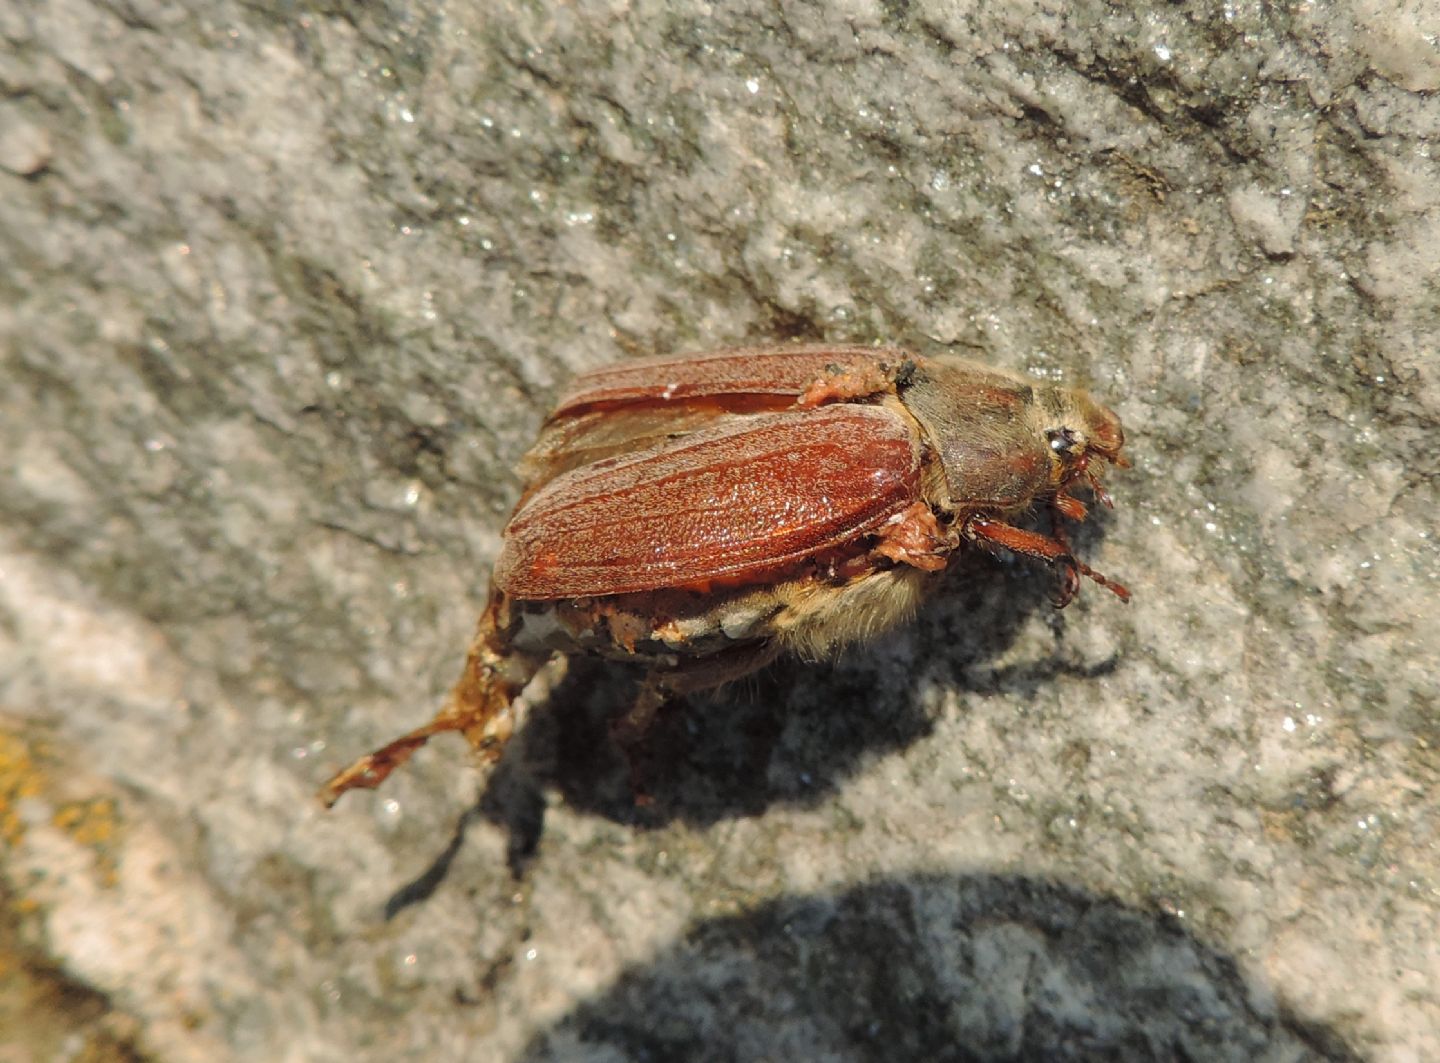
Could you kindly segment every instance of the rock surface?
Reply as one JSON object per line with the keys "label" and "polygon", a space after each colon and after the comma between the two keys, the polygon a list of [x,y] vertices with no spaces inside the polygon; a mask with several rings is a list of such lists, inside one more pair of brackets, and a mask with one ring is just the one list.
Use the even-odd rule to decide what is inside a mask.
{"label": "rock surface", "polygon": [[[95,1052],[160,1060],[621,1059],[1440,1059],[1440,750],[1436,429],[1440,422],[1440,63],[1433,6],[1390,0],[1315,5],[1016,3],[296,5],[0,2],[0,873],[0,964],[74,987],[40,994]],[[512,468],[571,373],[627,356],[787,337],[910,344],[1091,384],[1125,419],[1136,467],[1109,480],[1118,506],[1080,541],[1085,558],[1136,592],[1129,608],[1092,588],[1057,615],[1048,572],[974,557],[916,624],[830,665],[786,667],[667,719],[657,805],[637,814],[602,729],[622,679],[584,662],[543,677],[527,727],[493,778],[472,772],[458,743],[437,743],[382,790],[322,812],[310,795],[333,767],[427,717],[457,668],[516,485]],[[0,1053],[52,1052],[54,1020],[0,1033]],[[39,996],[0,980],[0,1015]]]}

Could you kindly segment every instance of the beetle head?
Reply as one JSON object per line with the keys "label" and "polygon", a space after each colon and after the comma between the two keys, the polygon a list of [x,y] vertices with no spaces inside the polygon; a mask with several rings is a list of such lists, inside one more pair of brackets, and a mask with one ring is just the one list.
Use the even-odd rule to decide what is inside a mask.
{"label": "beetle head", "polygon": [[1057,486],[1063,487],[1088,474],[1093,483],[1094,473],[1091,464],[1096,457],[1125,468],[1129,463],[1120,453],[1124,443],[1124,432],[1117,415],[1095,402],[1086,392],[1055,387],[1038,406],[1043,411],[1044,433],[1052,460],[1052,477]]}

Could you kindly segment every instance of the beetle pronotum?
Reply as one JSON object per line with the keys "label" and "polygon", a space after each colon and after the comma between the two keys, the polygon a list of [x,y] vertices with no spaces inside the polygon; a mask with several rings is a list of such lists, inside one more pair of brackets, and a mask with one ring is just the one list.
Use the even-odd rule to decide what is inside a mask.
{"label": "beetle pronotum", "polygon": [[[521,466],[526,488],[506,528],[489,595],[460,678],[436,718],[339,771],[320,791],[327,806],[351,789],[376,787],[434,734],[458,730],[484,759],[495,760],[514,729],[511,704],[541,665],[555,653],[589,652],[644,663],[649,669],[633,707],[613,725],[616,739],[630,752],[667,699],[746,676],[786,651],[814,659],[891,626],[910,615],[954,553],[969,544],[1003,548],[1055,564],[1064,574],[1059,605],[1069,603],[1083,574],[1126,600],[1129,591],[1075,559],[1061,531],[1061,519],[1083,520],[1087,509],[1070,491],[1085,484],[1108,506],[1097,475],[1102,462],[1124,466],[1121,422],[1085,393],[948,357],[923,358],[892,347],[808,346],[733,349],[689,356],[630,361],[584,374],[566,392]],[[1038,504],[1049,507],[1055,532],[1049,536],[1011,523]]]}

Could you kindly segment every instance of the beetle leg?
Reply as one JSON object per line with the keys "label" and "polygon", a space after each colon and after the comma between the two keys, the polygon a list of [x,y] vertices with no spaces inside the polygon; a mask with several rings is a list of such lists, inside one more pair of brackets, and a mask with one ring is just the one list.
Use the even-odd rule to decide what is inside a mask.
{"label": "beetle leg", "polygon": [[[1076,521],[1083,521],[1088,513],[1087,507],[1078,499],[1061,491],[1056,494],[1052,502],[1052,510],[1060,516]],[[1057,538],[1062,538],[1057,532]]]}
{"label": "beetle leg", "polygon": [[946,566],[947,556],[954,548],[955,542],[943,532],[931,508],[924,502],[917,501],[894,515],[876,531],[880,539],[873,552],[898,563],[902,562],[925,571],[936,571]]}
{"label": "beetle leg", "polygon": [[661,710],[670,702],[685,695],[712,689],[754,673],[773,661],[779,655],[780,647],[774,641],[735,648],[677,669],[654,669],[645,676],[631,708],[611,722],[610,735],[625,756],[629,770],[632,793],[637,807],[653,803],[645,784],[644,747],[645,740]]}
{"label": "beetle leg", "polygon": [[1113,502],[1109,494],[1102,485],[1098,477],[1093,471],[1088,471],[1086,476],[1095,498],[1108,509],[1113,509]]}
{"label": "beetle leg", "polygon": [[[1083,503],[1061,491],[1052,500],[1050,509],[1052,538],[1064,549],[1066,555],[1073,557],[1071,546],[1064,523],[1065,518],[1080,520],[1087,514]],[[1057,600],[1057,608],[1062,608],[1071,602],[1079,590],[1079,573],[1074,564],[1063,564],[1061,588]]]}
{"label": "beetle leg", "polygon": [[1066,570],[1058,607],[1063,607],[1069,603],[1078,588],[1077,572],[1086,576],[1124,600],[1129,601],[1130,592],[1122,585],[1111,580],[1074,558],[1065,544],[1054,538],[989,519],[976,517],[967,523],[966,530],[971,538],[1003,547],[1014,552],[1064,566]]}
{"label": "beetle leg", "polygon": [[795,402],[795,407],[804,408],[835,402],[843,402],[895,390],[894,374],[885,365],[877,363],[859,368],[853,368],[821,376],[811,383]]}
{"label": "beetle leg", "polygon": [[544,658],[521,653],[511,645],[507,631],[503,596],[493,592],[468,651],[464,671],[437,716],[429,723],[360,758],[328,780],[317,794],[328,808],[350,789],[375,789],[434,735],[452,731],[462,732],[472,746],[487,762],[494,762],[515,729],[511,704],[544,662]]}
{"label": "beetle leg", "polygon": [[643,777],[647,774],[643,764],[644,741],[660,711],[671,698],[653,672],[643,679],[633,702],[626,712],[611,721],[610,734],[612,740],[624,755],[628,767],[632,798],[637,806],[646,806],[654,802]]}

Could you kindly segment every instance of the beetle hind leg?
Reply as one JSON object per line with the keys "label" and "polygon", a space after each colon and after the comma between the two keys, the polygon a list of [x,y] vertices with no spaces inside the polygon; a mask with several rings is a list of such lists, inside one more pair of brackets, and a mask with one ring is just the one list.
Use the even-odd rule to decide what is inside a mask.
{"label": "beetle hind leg", "polygon": [[461,675],[439,713],[428,723],[363,756],[331,777],[317,794],[327,809],[349,790],[377,788],[434,735],[454,731],[461,732],[483,761],[494,763],[514,730],[513,702],[543,663],[544,658],[521,653],[511,645],[503,624],[504,604],[501,596],[494,594],[480,620]]}
{"label": "beetle hind leg", "polygon": [[410,732],[359,758],[330,778],[317,794],[326,808],[332,807],[343,794],[353,789],[377,789],[394,770],[403,764],[434,735],[459,728],[456,724],[446,718],[443,712],[425,726]]}
{"label": "beetle hind leg", "polygon": [[611,721],[609,730],[611,740],[624,756],[628,770],[632,799],[637,807],[644,807],[654,803],[647,782],[646,739],[659,713],[673,696],[653,671],[642,680],[633,702],[625,712]]}
{"label": "beetle hind leg", "polygon": [[752,674],[769,664],[779,655],[781,648],[778,642],[768,641],[737,647],[691,663],[678,669],[653,669],[643,677],[634,700],[626,711],[611,722],[609,735],[626,759],[633,798],[637,806],[644,807],[654,803],[647,784],[646,741],[657,717],[668,704],[687,695],[713,689]]}

